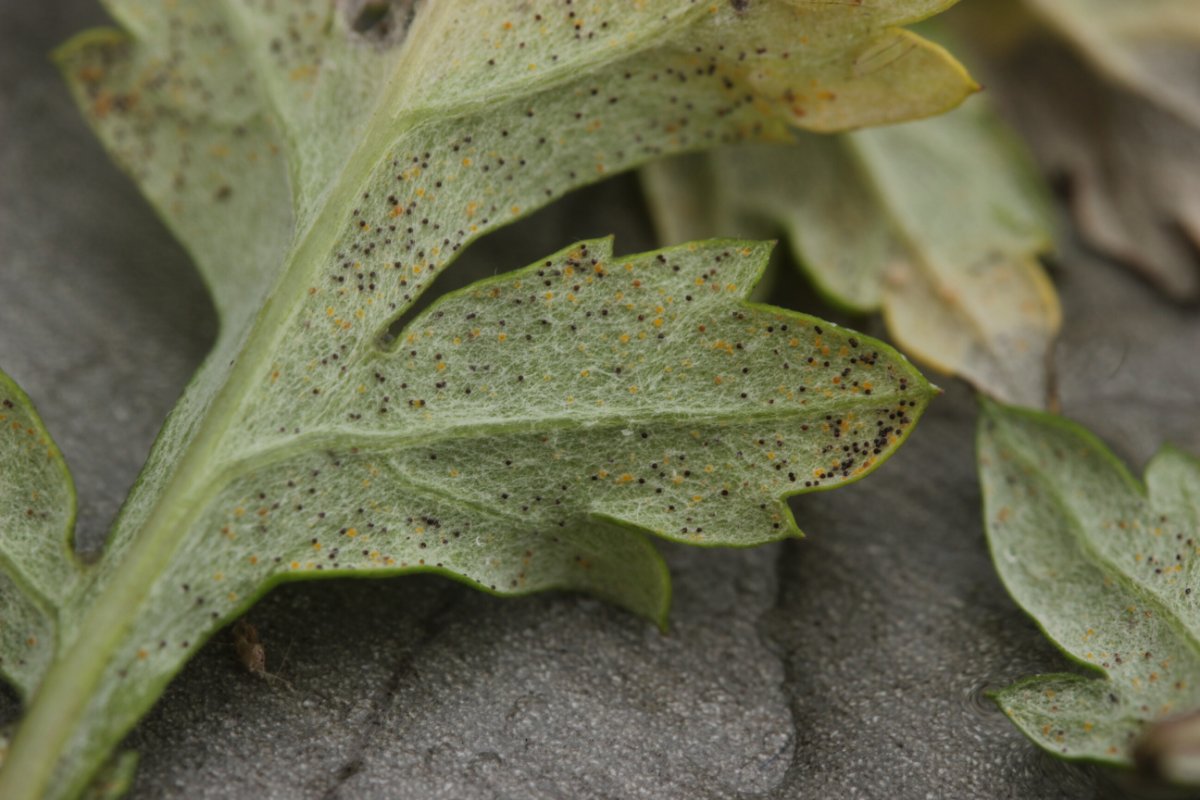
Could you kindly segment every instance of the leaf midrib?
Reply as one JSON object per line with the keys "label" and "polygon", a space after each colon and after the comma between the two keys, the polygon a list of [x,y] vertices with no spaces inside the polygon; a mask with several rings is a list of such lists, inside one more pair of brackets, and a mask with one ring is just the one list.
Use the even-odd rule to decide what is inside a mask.
{"label": "leaf midrib", "polygon": [[[344,452],[353,449],[358,453],[391,452],[438,443],[526,434],[646,428],[659,431],[676,425],[680,428],[708,428],[782,420],[799,422],[810,417],[817,420],[834,411],[856,410],[851,403],[826,401],[801,408],[776,406],[769,410],[733,413],[695,413],[682,409],[631,414],[624,409],[609,414],[586,417],[575,415],[556,415],[537,418],[473,420],[426,431],[364,431],[356,429],[310,431],[277,444],[246,452],[221,472],[227,480],[214,479],[208,482],[224,484],[231,478],[276,464],[303,453],[336,450]],[[881,394],[870,406],[886,406],[891,398]]]}

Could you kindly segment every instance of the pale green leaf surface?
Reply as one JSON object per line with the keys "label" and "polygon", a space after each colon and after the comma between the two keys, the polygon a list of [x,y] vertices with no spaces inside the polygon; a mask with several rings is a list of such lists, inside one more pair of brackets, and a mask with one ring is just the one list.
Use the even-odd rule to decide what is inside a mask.
{"label": "pale green leaf surface", "polygon": [[995,697],[1004,711],[1034,742],[1062,757],[1131,765],[1134,745],[1147,724],[1200,707],[1200,602],[1195,591],[1200,561],[1200,461],[1166,447],[1149,464],[1143,488],[1105,446],[1079,426],[1053,416],[987,404],[979,425],[978,456],[989,544],[998,572],[1012,596],[1067,655],[1090,669],[1092,676],[1065,674],[1032,677],[999,691]]}
{"label": "pale green leaf surface", "polygon": [[[201,640],[280,579],[437,571],[504,595],[562,587],[588,591],[662,621],[668,596],[666,569],[639,529],[693,544],[744,546],[798,534],[783,497],[851,482],[877,467],[907,435],[934,391],[903,358],[879,342],[803,315],[743,302],[767,261],[767,245],[720,241],[613,259],[607,240],[579,244],[522,271],[476,284],[437,302],[402,331],[390,352],[380,352],[365,364],[342,428],[303,434],[234,462],[167,566],[154,581],[84,720],[80,759],[135,720],[148,689],[163,684]],[[381,419],[400,421],[381,430]]]}
{"label": "pale green leaf surface", "polygon": [[[271,154],[284,152],[283,142],[256,142],[240,154],[238,126],[211,120],[210,103],[223,121],[242,95],[262,93],[280,106],[277,70],[261,81],[208,78],[204,65],[236,61],[235,25],[209,19],[223,4],[185,4],[179,22],[154,4],[124,3],[121,17],[144,16],[151,20],[133,29],[159,33],[159,39],[135,47],[121,34],[88,34],[59,55],[91,122],[183,239],[214,286],[236,277],[217,299],[225,321],[218,346],[166,428],[145,475],[148,487],[132,496],[111,545],[118,551],[155,495],[154,479],[192,434],[186,426],[198,418],[229,372],[264,295],[285,268],[290,269],[288,288],[275,291],[267,334],[276,341],[256,343],[259,356],[283,342],[302,345],[262,372],[283,374],[278,390],[295,389],[314,360],[327,364],[337,346],[370,351],[376,334],[427,286],[430,275],[469,241],[577,186],[657,155],[750,136],[786,137],[796,101],[780,102],[786,77],[803,86],[856,82],[869,87],[902,81],[904,113],[933,113],[956,102],[974,86],[958,65],[938,50],[936,61],[901,56],[885,68],[862,69],[858,56],[897,32],[882,26],[930,12],[929,4],[881,4],[871,8],[790,6],[779,12],[766,2],[740,14],[728,7],[685,2],[588,19],[579,30],[564,12],[522,4],[490,4],[485,14],[448,4],[412,20],[413,30],[390,61],[370,127],[350,130],[357,148],[337,164],[335,188],[326,188],[322,220],[307,211],[297,225],[292,255],[281,258],[279,248],[284,187],[255,172]],[[396,89],[410,69],[429,69],[427,48],[407,45],[446,37],[463,26],[489,46],[475,49],[463,71],[485,78],[498,92],[485,104],[473,93],[437,113]],[[547,78],[534,81],[520,39],[496,46],[505,24],[558,44],[551,56],[585,61],[589,68],[567,71],[542,63]],[[295,326],[323,325],[329,307],[345,328],[341,344],[294,336]],[[276,38],[291,39],[294,19],[308,17],[291,4],[277,36],[260,34],[252,53],[272,52]],[[852,106],[855,124],[894,119],[901,113],[875,101]],[[314,68],[311,46],[291,55],[279,69],[309,77]],[[810,29],[820,34],[808,59],[774,44],[803,38]],[[818,109],[843,102],[835,97],[814,101],[801,122],[822,117]],[[344,266],[367,281],[316,272]],[[292,141],[323,134],[318,126],[289,134]],[[201,30],[200,42],[170,32],[181,28]],[[361,98],[348,94],[354,119],[362,119]],[[294,128],[307,112],[289,110],[285,124]],[[258,75],[262,58],[234,72]],[[330,36],[345,35],[335,15]],[[685,15],[671,28],[671,10]],[[380,266],[393,276],[377,281]],[[255,118],[268,129],[268,113]],[[770,77],[770,90],[755,88]],[[256,400],[248,404],[278,412]]]}
{"label": "pale green leaf surface", "polygon": [[0,496],[0,671],[25,697],[32,691],[54,654],[58,633],[58,613],[84,571],[71,548],[75,507],[74,487],[61,454],[51,439],[26,395],[4,374],[0,373]]}
{"label": "pale green leaf surface", "polygon": [[[662,237],[672,242],[707,234],[736,235],[755,220],[768,220],[786,230],[797,259],[834,303],[860,311],[883,310],[892,336],[910,353],[944,372],[959,375],[999,398],[1036,406],[1045,404],[1049,392],[1047,362],[1060,321],[1059,301],[1036,256],[1049,249],[1051,224],[1043,194],[1024,155],[1014,145],[978,97],[957,110],[939,118],[833,137],[802,136],[794,146],[744,145],[648,166],[644,171]],[[691,204],[675,202],[690,195]]]}
{"label": "pale green leaf surface", "polygon": [[194,256],[213,293],[223,326],[217,346],[169,419],[90,579],[72,597],[59,655],[35,696],[0,780],[4,797],[72,797],[200,643],[271,586],[290,578],[434,571],[507,595],[557,587],[589,591],[661,621],[668,594],[665,570],[643,532],[710,545],[749,545],[797,533],[782,497],[854,481],[898,447],[931,395],[929,385],[892,349],[809,318],[743,302],[767,256],[762,245],[720,241],[619,259],[604,241],[580,244],[523,271],[470,287],[409,321],[401,315],[468,243],[571,189],[656,156],[746,138],[790,138],[792,124],[842,128],[937,112],[956,103],[975,86],[946,53],[892,26],[934,12],[944,2],[885,2],[866,7],[801,3],[594,5],[585,15],[552,3],[429,3],[390,29],[358,33],[339,7],[320,3],[122,2],[112,6],[126,30],[87,33],[61,49],[57,57],[89,122]]}

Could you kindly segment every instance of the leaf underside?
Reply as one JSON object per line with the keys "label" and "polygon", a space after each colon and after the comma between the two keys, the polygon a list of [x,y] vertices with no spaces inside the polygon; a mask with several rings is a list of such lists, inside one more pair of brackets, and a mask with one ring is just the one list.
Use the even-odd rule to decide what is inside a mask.
{"label": "leaf underside", "polygon": [[26,396],[7,376],[0,372],[0,497],[0,614],[0,671],[25,699],[31,693],[53,657],[58,631],[57,611],[78,582],[82,569],[74,554],[71,539],[75,509],[74,486],[62,456]]}
{"label": "leaf underside", "polygon": [[503,595],[558,588],[588,591],[663,622],[669,591],[666,569],[640,530],[694,544],[744,546],[798,534],[783,497],[848,483],[871,471],[904,440],[934,391],[903,358],[879,342],[806,316],[743,301],[767,261],[769,245],[719,240],[614,260],[607,240],[582,243],[523,270],[473,285],[439,300],[366,365],[347,424],[364,415],[407,418],[406,428],[392,432],[296,434],[288,444],[229,465],[166,569],[153,581],[125,645],[111,664],[113,695],[91,729],[121,723],[112,708],[172,675],[186,652],[280,579],[437,571]]}
{"label": "leaf underside", "polygon": [[661,235],[665,241],[685,241],[704,229],[735,236],[782,229],[789,239],[796,261],[834,304],[858,312],[883,311],[890,333],[908,353],[943,372],[960,376],[997,398],[1033,406],[1044,406],[1050,394],[1048,362],[1061,317],[1057,296],[1037,257],[1050,248],[1052,226],[1043,192],[1023,153],[1014,144],[980,98],[972,98],[963,107],[936,119],[830,137],[801,135],[793,146],[739,145],[649,165],[643,171]]}
{"label": "leaf underside", "polygon": [[[202,642],[280,580],[437,571],[502,595],[557,588],[589,591],[661,622],[668,598],[667,573],[645,533],[702,545],[745,546],[797,534],[784,497],[852,482],[876,467],[903,441],[934,391],[903,358],[883,344],[806,316],[745,302],[767,259],[768,244],[717,240],[634,256],[614,256],[608,239],[579,243],[526,268],[446,296],[411,321],[405,315],[436,275],[475,239],[578,186],[664,154],[748,138],[789,139],[793,124],[836,129],[936,113],[959,102],[974,85],[947,53],[898,28],[947,6],[933,0],[898,0],[861,7],[796,3],[599,5],[585,16],[550,2],[391,4],[372,25],[338,4],[113,1],[108,6],[124,30],[89,31],[56,55],[87,120],[197,261],[222,318],[219,340],[166,424],[95,568],[58,567],[73,576],[51,600],[58,649],[13,678],[34,696],[0,779],[4,797],[74,797],[167,682]],[[42,537],[70,535],[68,510],[36,531]],[[51,490],[50,478],[33,476],[10,496]],[[12,389],[22,422],[44,438],[24,398]],[[0,587],[5,603],[36,595]]]}
{"label": "leaf underside", "polygon": [[1177,450],[1164,448],[1149,463],[1143,487],[1102,443],[1079,426],[1053,416],[988,404],[979,424],[978,453],[988,539],[996,567],[1010,593],[1058,647],[1092,674],[1055,674],[1030,677],[996,693],[996,701],[1016,725],[1037,744],[1061,757],[1132,766],[1134,748],[1147,725],[1200,708],[1200,578],[1200,461]]}

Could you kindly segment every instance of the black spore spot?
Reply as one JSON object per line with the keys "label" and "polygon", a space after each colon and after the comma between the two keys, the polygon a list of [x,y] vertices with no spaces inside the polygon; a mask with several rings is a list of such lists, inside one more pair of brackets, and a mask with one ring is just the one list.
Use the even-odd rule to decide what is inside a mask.
{"label": "black spore spot", "polygon": [[410,26],[420,0],[359,0],[359,2],[347,4],[347,16],[351,29],[365,39],[373,41],[394,44],[402,40]]}

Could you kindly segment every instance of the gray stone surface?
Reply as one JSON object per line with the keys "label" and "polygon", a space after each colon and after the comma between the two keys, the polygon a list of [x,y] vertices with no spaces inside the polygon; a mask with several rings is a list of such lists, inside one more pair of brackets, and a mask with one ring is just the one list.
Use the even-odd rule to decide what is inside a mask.
{"label": "gray stone surface", "polygon": [[[796,501],[794,510],[809,539],[752,551],[668,550],[677,587],[670,634],[589,599],[561,594],[504,602],[433,577],[294,585],[276,591],[251,612],[281,681],[262,681],[240,670],[226,637],[217,636],[184,671],[127,743],[143,753],[135,798],[1056,798],[1119,797],[1129,781],[1057,762],[1029,746],[987,702],[982,692],[1033,671],[1062,668],[1063,662],[1006,596],[987,559],[972,459],[974,401],[954,380],[947,388],[901,453],[875,476],[849,489]],[[211,340],[214,317],[188,261],[80,122],[45,55],[50,47],[101,17],[88,3],[4,2],[0,26],[0,362],[33,396],[73,467],[80,494],[80,541],[95,549],[178,391]],[[1138,466],[1166,439],[1200,453],[1200,316],[1169,304],[1119,269],[1070,248],[1057,270],[1068,319],[1059,354],[1063,406]],[[482,244],[451,277],[517,267],[576,238],[618,231],[617,249],[628,252],[650,245],[634,184],[630,180],[600,186]]]}

